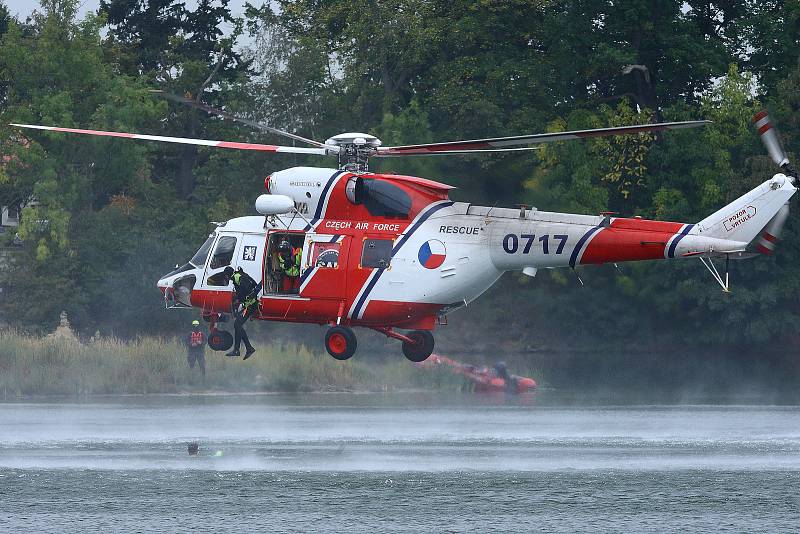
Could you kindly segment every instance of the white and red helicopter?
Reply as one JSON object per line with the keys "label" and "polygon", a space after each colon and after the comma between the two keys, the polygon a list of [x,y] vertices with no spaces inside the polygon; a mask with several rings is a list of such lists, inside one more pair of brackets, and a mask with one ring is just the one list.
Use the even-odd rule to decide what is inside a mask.
{"label": "white and red helicopter", "polygon": [[[188,263],[167,274],[157,282],[168,307],[196,307],[210,322],[209,345],[216,350],[227,350],[233,341],[230,333],[217,328],[220,318],[231,312],[233,291],[222,271],[229,266],[242,269],[262,284],[256,319],[329,325],[325,340],[326,349],[335,359],[346,360],[356,352],[357,339],[352,327],[367,327],[402,341],[403,354],[415,363],[425,360],[435,347],[432,332],[448,313],[472,302],[509,270],[534,276],[538,269],[657,259],[700,258],[724,291],[728,290],[727,261],[771,253],[788,214],[788,200],[796,191],[797,178],[764,111],[754,118],[772,159],[784,170],[728,205],[695,224],[631,218],[548,212],[526,207],[516,209],[481,206],[449,200],[449,185],[418,177],[368,172],[368,158],[460,154],[531,150],[535,144],[597,136],[618,135],[701,126],[708,121],[677,122],[405,146],[384,147],[376,136],[360,133],[341,133],[322,143],[234,116],[182,97],[170,97],[209,112],[309,144],[308,148],[194,139],[21,124],[16,127],[256,151],[338,156],[338,168],[296,167],[272,173],[265,181],[267,193],[256,198],[255,209],[260,215],[235,218],[219,225]],[[302,250],[300,277],[286,288],[277,258],[277,247],[283,240]],[[725,271],[718,270],[712,260],[725,259]]]}

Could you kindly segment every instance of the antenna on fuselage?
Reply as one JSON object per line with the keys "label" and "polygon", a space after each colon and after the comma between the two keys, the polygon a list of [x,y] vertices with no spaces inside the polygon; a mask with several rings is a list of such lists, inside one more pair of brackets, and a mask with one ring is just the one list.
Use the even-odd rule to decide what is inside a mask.
{"label": "antenna on fuselage", "polygon": [[578,273],[577,272],[574,266],[570,268],[571,269],[575,275],[582,287],[585,287],[585,285],[582,279]]}

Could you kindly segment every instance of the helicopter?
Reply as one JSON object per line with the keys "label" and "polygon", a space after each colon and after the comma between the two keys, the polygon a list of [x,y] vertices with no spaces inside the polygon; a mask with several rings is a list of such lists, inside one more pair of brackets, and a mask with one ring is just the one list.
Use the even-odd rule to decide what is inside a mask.
{"label": "helicopter", "polygon": [[[453,186],[420,177],[370,172],[370,158],[532,151],[541,143],[699,127],[710,121],[685,121],[400,146],[384,146],[376,136],[357,132],[342,133],[320,142],[227,113],[186,97],[163,95],[184,104],[309,145],[302,147],[196,139],[13,123],[13,127],[264,152],[278,152],[337,157],[337,168],[295,167],[274,172],[265,178],[266,192],[255,200],[256,215],[235,218],[218,224],[192,258],[156,281],[167,308],[197,308],[210,324],[209,347],[220,352],[230,348],[233,336],[219,326],[233,310],[233,288],[223,271],[228,267],[242,270],[261,283],[255,319],[326,325],[325,348],[338,361],[353,357],[358,345],[354,327],[369,328],[401,342],[403,354],[413,362],[425,361],[434,349],[434,328],[445,324],[448,314],[473,302],[508,270],[534,277],[538,270],[646,260],[699,258],[724,291],[729,291],[728,262],[772,253],[789,212],[789,200],[797,190],[797,176],[765,111],[753,118],[770,156],[782,171],[699,222],[689,223],[618,217],[611,213],[592,215],[549,212],[532,207],[502,208],[453,201],[448,197]],[[299,275],[289,279],[281,268],[277,251],[286,241],[301,254]],[[713,260],[724,260],[722,271]]]}

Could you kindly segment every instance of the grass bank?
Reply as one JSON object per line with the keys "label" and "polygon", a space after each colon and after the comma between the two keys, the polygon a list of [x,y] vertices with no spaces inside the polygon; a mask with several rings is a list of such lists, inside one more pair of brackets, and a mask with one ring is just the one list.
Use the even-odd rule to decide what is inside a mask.
{"label": "grass bank", "polygon": [[14,396],[173,393],[199,391],[346,391],[351,390],[374,391],[401,388],[422,388],[456,390],[463,386],[462,380],[445,372],[419,369],[402,357],[390,363],[372,364],[357,356],[346,362],[336,361],[325,353],[316,353],[299,344],[260,345],[257,353],[247,361],[225,357],[223,353],[206,350],[207,377],[203,379],[198,369],[190,370],[187,365],[185,349],[176,340],[146,337],[127,342],[114,339],[101,339],[84,343],[68,337],[33,338],[11,331],[0,331],[0,397],[10,398]]}

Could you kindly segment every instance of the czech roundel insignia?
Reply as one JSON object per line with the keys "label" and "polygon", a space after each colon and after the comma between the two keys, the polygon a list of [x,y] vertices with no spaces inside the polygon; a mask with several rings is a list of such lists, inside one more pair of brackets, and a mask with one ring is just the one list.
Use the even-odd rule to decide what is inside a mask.
{"label": "czech roundel insignia", "polygon": [[424,243],[420,248],[418,254],[418,258],[422,266],[428,269],[433,269],[437,268],[443,264],[446,258],[446,250],[443,242],[433,239]]}

